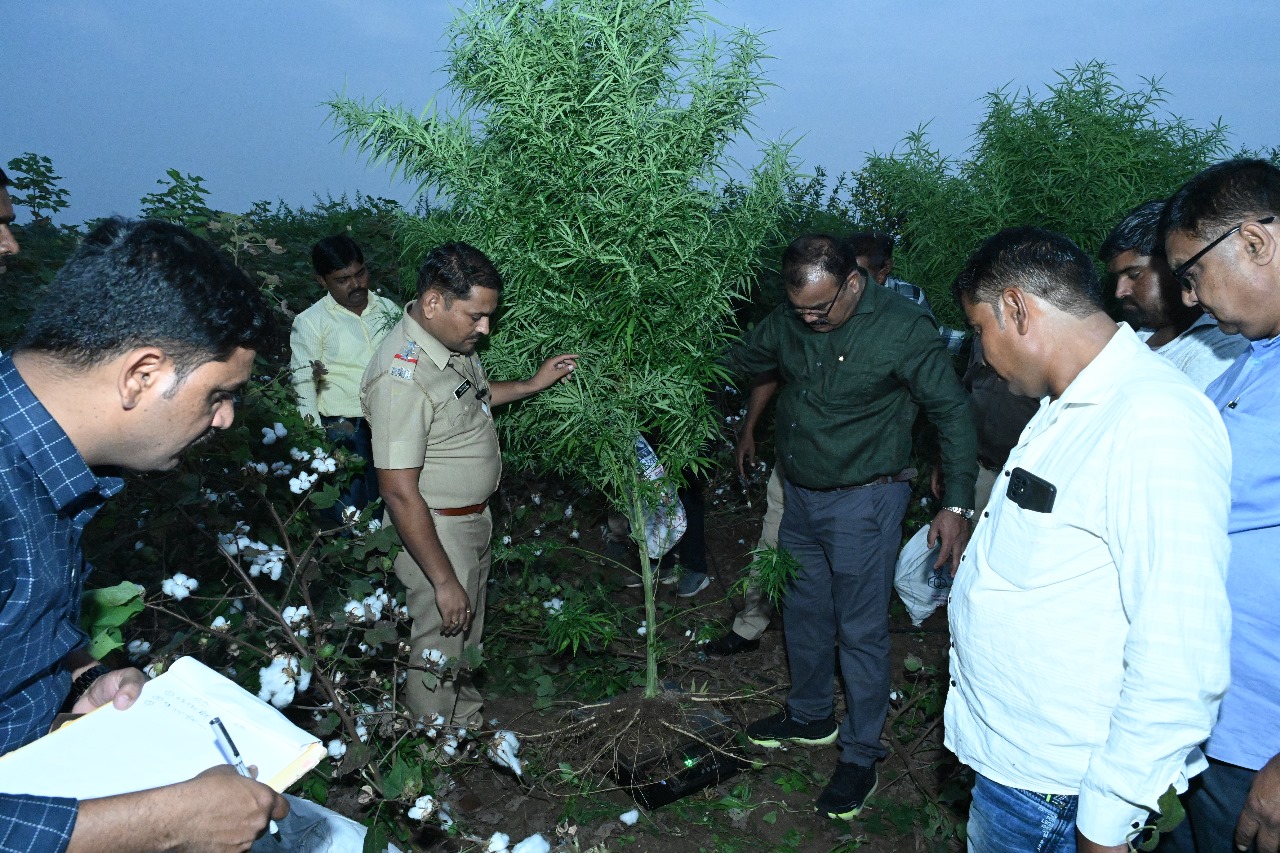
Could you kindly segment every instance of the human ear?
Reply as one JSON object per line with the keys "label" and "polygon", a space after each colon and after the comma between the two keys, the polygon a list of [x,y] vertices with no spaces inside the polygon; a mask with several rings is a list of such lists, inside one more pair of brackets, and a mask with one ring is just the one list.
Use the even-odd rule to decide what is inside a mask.
{"label": "human ear", "polygon": [[1028,304],[1025,294],[1017,287],[1010,287],[1001,292],[1000,299],[1004,311],[1020,336],[1027,334],[1029,327]]}
{"label": "human ear", "polygon": [[138,406],[148,393],[161,389],[167,390],[173,372],[172,363],[162,349],[154,347],[142,347],[128,352],[121,358],[118,372],[117,385],[122,407],[126,410],[131,410]]}
{"label": "human ear", "polygon": [[1267,227],[1260,222],[1251,222],[1241,227],[1240,235],[1245,241],[1245,248],[1251,262],[1260,266],[1268,265],[1276,259],[1277,249],[1277,243],[1275,238]]}

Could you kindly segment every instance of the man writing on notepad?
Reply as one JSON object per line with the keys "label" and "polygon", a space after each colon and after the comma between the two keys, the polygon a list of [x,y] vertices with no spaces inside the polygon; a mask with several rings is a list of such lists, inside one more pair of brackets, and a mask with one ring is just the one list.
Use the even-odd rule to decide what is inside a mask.
{"label": "man writing on notepad", "polygon": [[[111,671],[88,656],[76,619],[87,566],[79,545],[82,529],[106,500],[121,489],[124,481],[108,472],[174,468],[181,453],[204,437],[232,424],[235,394],[248,378],[256,353],[271,337],[270,309],[252,282],[212,245],[174,224],[113,219],[95,228],[59,273],[29,319],[23,336],[11,353],[0,354],[0,755],[44,736],[63,703],[82,713],[110,702],[125,710],[139,697],[145,677],[135,669]],[[180,784],[91,801],[0,792],[0,849],[56,851],[247,850],[276,818],[285,838],[297,831],[351,833],[358,850],[362,828],[316,806],[280,794],[221,765]],[[19,248],[7,228],[13,209],[0,171],[0,262]],[[261,849],[280,849],[280,841],[267,836]]]}

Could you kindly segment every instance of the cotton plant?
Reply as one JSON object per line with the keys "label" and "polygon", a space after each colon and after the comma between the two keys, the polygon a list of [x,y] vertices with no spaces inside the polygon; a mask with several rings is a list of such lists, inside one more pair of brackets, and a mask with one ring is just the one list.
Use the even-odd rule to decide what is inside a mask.
{"label": "cotton plant", "polygon": [[512,731],[502,730],[495,733],[486,744],[486,753],[492,763],[497,766],[510,768],[518,777],[523,775],[522,760],[517,756],[521,745],[518,738]]}

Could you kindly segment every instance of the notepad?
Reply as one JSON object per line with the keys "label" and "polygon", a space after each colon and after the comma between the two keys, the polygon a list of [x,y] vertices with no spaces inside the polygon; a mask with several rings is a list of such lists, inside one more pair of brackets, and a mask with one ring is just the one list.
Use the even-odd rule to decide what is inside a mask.
{"label": "notepad", "polygon": [[176,660],[166,672],[146,684],[137,703],[123,712],[107,704],[0,759],[0,792],[88,799],[138,791],[185,781],[213,766],[230,763],[231,757],[223,754],[208,721],[219,716],[247,764],[257,766],[259,780],[281,792],[315,766],[327,753],[318,739],[289,721],[279,711],[192,657]]}

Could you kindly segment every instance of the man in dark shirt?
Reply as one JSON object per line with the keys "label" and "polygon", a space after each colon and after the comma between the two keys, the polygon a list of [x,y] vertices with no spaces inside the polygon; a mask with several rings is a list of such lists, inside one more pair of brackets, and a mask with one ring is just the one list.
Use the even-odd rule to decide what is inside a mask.
{"label": "man in dark shirt", "polygon": [[[945,507],[933,520],[929,543],[941,542],[938,564],[957,564],[968,538],[974,498],[976,440],[969,405],[932,318],[924,309],[880,287],[869,287],[848,246],[828,235],[808,235],[791,242],[782,259],[787,302],[764,319],[728,357],[731,367],[752,375],[777,368],[781,378],[775,443],[786,474],[785,505],[779,541],[803,566],[783,598],[783,618],[793,686],[784,711],[748,726],[749,739],[760,745],[841,743],[835,774],[816,802],[819,812],[846,819],[859,813],[876,784],[875,762],[885,755],[879,739],[886,718],[890,682],[888,612],[893,567],[901,540],[901,524],[910,496],[911,427],[921,407],[939,430],[943,457]],[[839,728],[833,718],[832,683],[837,642],[848,710]]]}
{"label": "man in dark shirt", "polygon": [[[208,433],[231,425],[235,392],[247,379],[257,350],[268,337],[270,310],[255,285],[213,246],[174,224],[109,220],[92,231],[49,288],[12,353],[0,356],[0,755],[42,736],[69,695],[76,714],[110,703],[124,710],[138,698],[145,677],[135,669],[110,671],[86,654],[87,636],[76,626],[83,583],[90,569],[79,548],[80,532],[106,499],[123,487],[120,479],[100,471],[171,469],[182,452]],[[280,795],[229,767],[213,768],[184,783],[94,801],[0,793],[0,850],[244,850],[266,829],[269,818],[283,819],[290,808]],[[10,237],[5,253],[18,250]]]}

